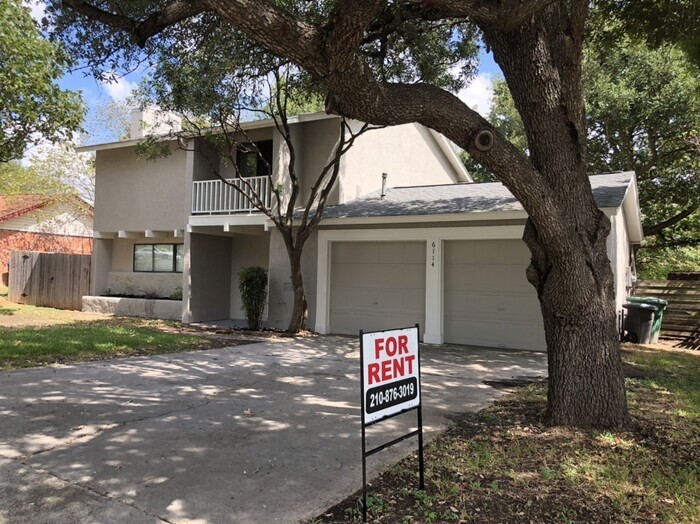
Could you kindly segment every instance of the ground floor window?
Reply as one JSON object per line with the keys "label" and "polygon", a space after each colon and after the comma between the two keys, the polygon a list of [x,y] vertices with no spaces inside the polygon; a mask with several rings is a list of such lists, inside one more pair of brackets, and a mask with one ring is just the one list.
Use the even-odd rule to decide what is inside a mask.
{"label": "ground floor window", "polygon": [[136,244],[134,247],[134,259],[133,267],[135,272],[183,272],[184,260],[184,244]]}

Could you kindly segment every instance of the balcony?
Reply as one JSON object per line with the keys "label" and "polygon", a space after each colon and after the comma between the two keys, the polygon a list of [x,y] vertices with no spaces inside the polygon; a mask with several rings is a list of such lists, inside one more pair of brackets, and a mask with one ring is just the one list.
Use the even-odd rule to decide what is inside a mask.
{"label": "balcony", "polygon": [[270,208],[271,200],[270,178],[266,176],[246,177],[245,182],[240,179],[227,179],[226,183],[220,180],[193,181],[192,206],[192,215],[220,215],[244,213],[254,213],[258,211],[249,197],[256,193],[266,207]]}

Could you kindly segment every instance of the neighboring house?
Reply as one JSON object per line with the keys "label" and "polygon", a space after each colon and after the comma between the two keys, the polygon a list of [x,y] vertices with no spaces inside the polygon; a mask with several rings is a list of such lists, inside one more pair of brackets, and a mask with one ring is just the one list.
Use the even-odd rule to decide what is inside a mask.
{"label": "neighboring house", "polygon": [[18,195],[6,196],[0,195],[0,273],[6,273],[8,267],[10,252],[16,250],[85,254],[92,253],[93,233],[92,225],[93,219],[93,209],[78,197],[63,195]]}
{"label": "neighboring house", "polygon": [[[322,333],[347,333],[419,324],[425,342],[448,342],[544,350],[541,314],[534,289],[524,278],[530,255],[521,239],[527,214],[501,184],[474,184],[446,138],[420,125],[409,124],[375,130],[361,137],[342,160],[340,176],[323,220],[306,245],[302,265],[309,310],[309,327]],[[96,151],[95,247],[93,257],[93,293],[160,296],[183,295],[174,315],[186,322],[244,318],[236,274],[243,266],[260,265],[269,269],[268,327],[285,328],[294,303],[287,256],[281,237],[265,216],[254,211],[246,200],[215,177],[209,159],[191,141],[188,152],[171,143],[172,155],[154,162],[137,158],[135,139],[83,148]],[[631,245],[642,240],[636,184],[632,173],[592,176],[597,201],[614,223],[608,247],[616,277],[619,306],[631,277]],[[337,140],[339,118],[318,113],[290,119],[303,191],[315,179]],[[283,184],[287,150],[271,120],[246,123],[247,134],[271,160],[274,185]],[[250,181],[269,195],[270,181],[251,168]],[[382,173],[388,173],[388,186],[395,186],[381,195]],[[233,178],[233,169],[213,161],[226,176]]]}

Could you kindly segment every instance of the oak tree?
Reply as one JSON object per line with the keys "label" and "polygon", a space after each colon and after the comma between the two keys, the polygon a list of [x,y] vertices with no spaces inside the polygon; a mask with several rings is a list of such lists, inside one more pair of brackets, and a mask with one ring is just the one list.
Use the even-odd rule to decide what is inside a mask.
{"label": "oak tree", "polygon": [[0,104],[0,162],[5,162],[22,157],[27,146],[43,141],[55,142],[69,139],[81,126],[84,108],[79,93],[61,89],[56,83],[70,64],[69,58],[58,44],[47,41],[42,36],[28,9],[21,0],[4,0],[0,6]]}
{"label": "oak tree", "polygon": [[[589,0],[503,0],[495,3],[478,0],[378,0],[292,1],[208,0],[151,2],[87,0],[55,0],[49,8],[57,30],[74,50],[83,50],[93,65],[105,60],[132,62],[156,55],[179,30],[212,22],[239,32],[273,54],[288,59],[306,71],[326,92],[326,110],[372,124],[385,125],[419,122],[438,131],[469,152],[511,191],[529,215],[523,239],[533,255],[526,276],[535,288],[540,301],[548,350],[549,380],[547,422],[588,427],[614,427],[625,423],[628,417],[614,303],[613,274],[605,247],[611,224],[593,198],[586,168],[587,136],[581,84],[582,51]],[[413,52],[412,45],[433,50],[436,57],[471,40],[476,26],[504,74],[528,138],[529,156],[524,155],[488,122],[430,75],[421,76],[432,62]],[[414,43],[425,36],[419,29],[426,24],[450,29],[449,39]],[[196,37],[190,45],[200,45]]]}

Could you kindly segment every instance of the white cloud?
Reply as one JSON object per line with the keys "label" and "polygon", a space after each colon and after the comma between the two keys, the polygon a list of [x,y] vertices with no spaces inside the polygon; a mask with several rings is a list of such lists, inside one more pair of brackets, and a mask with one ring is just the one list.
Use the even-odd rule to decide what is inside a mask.
{"label": "white cloud", "polygon": [[468,86],[457,93],[457,96],[471,108],[480,113],[483,117],[487,117],[492,105],[493,90],[492,87],[492,75],[484,74],[478,74]]}
{"label": "white cloud", "polygon": [[120,78],[111,82],[105,82],[101,84],[103,86],[109,97],[116,101],[123,101],[130,95],[132,91],[138,87],[137,83],[128,80],[124,78]]}

